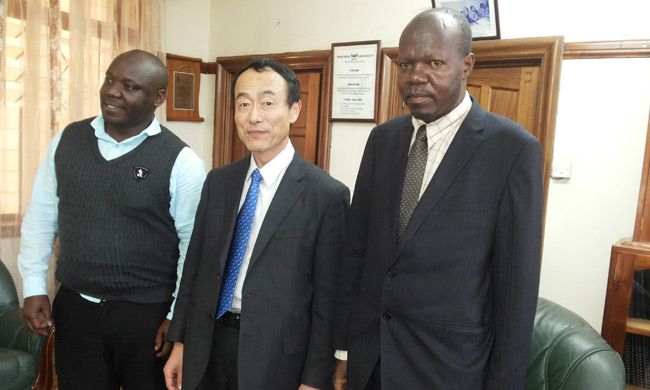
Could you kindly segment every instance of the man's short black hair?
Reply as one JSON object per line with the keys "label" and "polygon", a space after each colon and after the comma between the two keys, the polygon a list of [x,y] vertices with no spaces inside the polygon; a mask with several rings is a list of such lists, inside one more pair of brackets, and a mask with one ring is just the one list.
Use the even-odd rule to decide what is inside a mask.
{"label": "man's short black hair", "polygon": [[231,98],[234,103],[235,97],[235,86],[240,75],[248,69],[253,69],[259,72],[268,71],[267,67],[283,77],[287,84],[287,92],[288,90],[287,102],[288,106],[292,107],[294,103],[299,102],[301,94],[299,82],[293,70],[285,65],[276,60],[269,58],[255,58],[236,73],[233,79],[231,87]]}

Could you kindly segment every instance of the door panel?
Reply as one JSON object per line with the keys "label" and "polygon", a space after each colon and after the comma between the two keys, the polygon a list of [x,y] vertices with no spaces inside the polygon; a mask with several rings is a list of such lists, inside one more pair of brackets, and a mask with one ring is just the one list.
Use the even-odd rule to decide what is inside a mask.
{"label": "door panel", "polygon": [[535,112],[537,105],[539,85],[539,66],[497,67],[480,67],[474,69],[468,81],[467,91],[487,110],[509,118],[521,124],[532,133],[536,134]]}
{"label": "door panel", "polygon": [[[486,109],[517,121],[538,138],[542,146],[545,199],[547,198],[553,147],[555,123],[563,42],[563,37],[497,40],[474,42],[472,47],[476,60],[475,67],[468,81],[467,91]],[[404,106],[396,84],[399,70],[397,64],[398,48],[383,48],[382,53],[382,74],[378,124],[400,115],[410,112]]]}
{"label": "door panel", "polygon": [[301,88],[302,109],[296,122],[292,125],[290,133],[290,138],[294,147],[301,155],[306,160],[316,164],[317,147],[318,129],[320,98],[320,86],[321,76],[319,72],[299,72],[297,75]]}

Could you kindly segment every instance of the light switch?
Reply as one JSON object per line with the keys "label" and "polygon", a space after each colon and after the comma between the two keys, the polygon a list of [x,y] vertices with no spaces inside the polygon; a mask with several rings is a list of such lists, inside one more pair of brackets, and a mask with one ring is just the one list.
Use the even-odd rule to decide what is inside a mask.
{"label": "light switch", "polygon": [[569,179],[571,176],[571,162],[565,161],[555,161],[552,163],[551,174],[551,178],[556,179]]}

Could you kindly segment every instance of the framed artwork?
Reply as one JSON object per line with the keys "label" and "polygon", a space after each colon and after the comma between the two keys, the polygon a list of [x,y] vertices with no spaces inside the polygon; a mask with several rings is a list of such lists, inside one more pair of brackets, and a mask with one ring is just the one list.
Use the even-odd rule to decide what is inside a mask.
{"label": "framed artwork", "polygon": [[329,121],[345,121],[376,122],[377,118],[378,86],[379,59],[380,41],[372,41],[337,43],[332,43],[332,79],[330,95],[330,106]]}
{"label": "framed artwork", "polygon": [[500,33],[497,0],[432,0],[432,4],[433,8],[442,7],[454,9],[462,13],[467,19],[472,29],[473,40],[479,40],[500,39]]}

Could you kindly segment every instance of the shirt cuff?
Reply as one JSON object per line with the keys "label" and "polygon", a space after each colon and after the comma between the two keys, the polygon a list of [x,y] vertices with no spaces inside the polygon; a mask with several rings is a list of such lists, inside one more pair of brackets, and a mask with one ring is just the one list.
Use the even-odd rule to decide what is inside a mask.
{"label": "shirt cuff", "polygon": [[43,295],[47,295],[47,290],[46,286],[47,280],[47,275],[44,271],[42,274],[38,273],[33,274],[23,278],[23,298],[27,298],[32,296]]}
{"label": "shirt cuff", "polygon": [[336,350],[334,355],[336,359],[340,360],[344,360],[347,361],[348,359],[348,351],[338,350]]}

